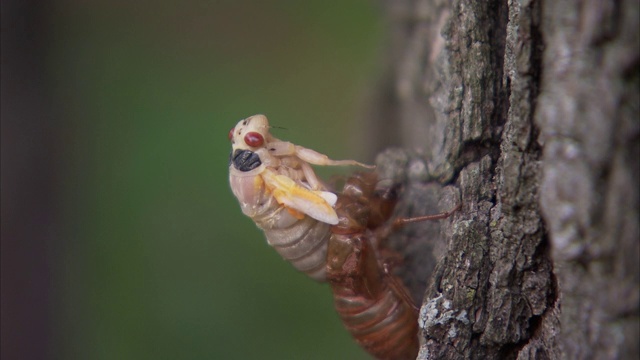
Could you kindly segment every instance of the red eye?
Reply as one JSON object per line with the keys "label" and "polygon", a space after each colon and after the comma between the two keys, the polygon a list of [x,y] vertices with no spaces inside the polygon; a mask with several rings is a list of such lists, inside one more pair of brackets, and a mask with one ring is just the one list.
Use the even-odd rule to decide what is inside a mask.
{"label": "red eye", "polygon": [[228,138],[230,141],[233,137],[233,133],[235,129],[235,126],[233,129],[232,127],[228,134]]}
{"label": "red eye", "polygon": [[263,145],[264,141],[264,139],[262,135],[256,132],[250,132],[245,135],[244,140],[246,144],[252,147],[258,147]]}

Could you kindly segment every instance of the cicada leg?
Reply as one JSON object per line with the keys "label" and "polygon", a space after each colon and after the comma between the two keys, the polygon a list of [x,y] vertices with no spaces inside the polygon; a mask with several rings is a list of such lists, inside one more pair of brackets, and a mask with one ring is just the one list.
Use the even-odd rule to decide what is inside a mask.
{"label": "cicada leg", "polygon": [[390,284],[395,290],[398,295],[402,297],[405,302],[411,306],[413,310],[417,313],[419,312],[419,307],[415,303],[408,291],[406,287],[398,280],[398,277],[394,276],[391,272],[391,264],[386,262],[385,261],[382,265],[384,273],[388,280]]}
{"label": "cicada leg", "polygon": [[442,213],[437,214],[420,216],[407,218],[398,218],[393,221],[393,227],[396,228],[400,227],[406,224],[424,221],[434,220],[445,219],[451,216],[452,214],[461,209],[463,203],[457,204],[457,206],[450,210]]}
{"label": "cicada leg", "polygon": [[415,303],[408,290],[400,281],[398,277],[392,274],[392,268],[397,265],[402,263],[403,259],[401,255],[389,249],[385,244],[391,232],[404,225],[417,222],[435,220],[446,219],[461,208],[463,204],[459,204],[451,210],[442,213],[406,218],[397,218],[391,222],[382,225],[376,229],[374,238],[377,242],[376,247],[378,250],[379,261],[390,284],[403,299],[408,304],[410,304],[414,311],[419,312],[419,308]]}

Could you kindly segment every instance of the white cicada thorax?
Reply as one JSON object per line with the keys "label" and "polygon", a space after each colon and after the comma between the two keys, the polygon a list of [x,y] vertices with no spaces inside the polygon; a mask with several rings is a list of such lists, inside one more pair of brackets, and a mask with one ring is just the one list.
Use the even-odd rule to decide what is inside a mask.
{"label": "white cicada thorax", "polygon": [[333,207],[337,199],[336,195],[328,191],[317,177],[310,164],[319,165],[353,165],[371,167],[352,160],[331,160],[327,156],[294,144],[277,139],[270,134],[268,120],[264,115],[254,115],[238,122],[228,135],[232,143],[229,168],[231,189],[239,202],[243,213],[249,217],[264,231],[268,243],[276,249],[283,258],[292,263],[294,267],[319,281],[325,281],[325,273],[327,242],[330,236],[330,226],[338,223],[338,218]]}

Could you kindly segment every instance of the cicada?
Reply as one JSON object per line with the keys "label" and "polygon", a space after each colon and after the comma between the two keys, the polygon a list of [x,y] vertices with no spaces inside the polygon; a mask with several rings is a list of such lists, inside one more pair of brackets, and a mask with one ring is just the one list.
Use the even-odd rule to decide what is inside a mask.
{"label": "cicada", "polygon": [[243,213],[252,219],[264,233],[268,242],[283,258],[291,263],[296,269],[305,273],[317,281],[325,281],[327,244],[331,235],[330,226],[338,223],[338,217],[334,208],[337,198],[336,194],[328,190],[315,173],[311,165],[334,166],[354,165],[369,168],[374,167],[352,160],[332,160],[328,156],[292,143],[278,139],[271,134],[267,117],[263,115],[255,115],[239,121],[229,132],[232,149],[229,162],[229,178],[232,191],[238,200]]}
{"label": "cicada", "polygon": [[339,218],[339,223],[332,227],[332,235],[329,241],[327,261],[327,278],[332,289],[335,307],[345,327],[362,347],[377,359],[384,360],[404,360],[415,359],[418,354],[418,310],[401,280],[390,272],[390,266],[383,252],[383,241],[392,229],[411,222],[446,218],[459,209],[461,205],[448,212],[411,218],[402,218],[389,221],[398,196],[397,186],[380,187],[375,173],[365,173],[352,175],[347,181],[335,207]]}
{"label": "cicada", "polygon": [[327,275],[333,294],[335,307],[346,328],[363,348],[378,359],[401,360],[415,359],[418,353],[418,334],[417,311],[406,289],[400,280],[386,270],[383,257],[380,253],[375,231],[390,215],[396,200],[393,192],[388,192],[383,195],[374,193],[376,182],[376,174],[356,174],[348,179],[336,205],[340,223],[332,228],[333,234],[328,245]]}

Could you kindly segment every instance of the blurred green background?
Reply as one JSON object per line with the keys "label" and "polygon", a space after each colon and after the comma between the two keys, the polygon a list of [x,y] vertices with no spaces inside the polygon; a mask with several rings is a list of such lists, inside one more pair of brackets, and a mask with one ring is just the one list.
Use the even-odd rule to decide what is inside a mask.
{"label": "blurred green background", "polygon": [[321,1],[272,0],[210,1],[97,1],[59,0],[48,3],[42,19],[46,33],[43,56],[48,94],[57,120],[50,130],[55,136],[51,161],[54,177],[55,234],[45,246],[47,255],[50,353],[56,359],[361,359],[369,358],[350,338],[334,312],[329,289],[296,272],[271,249],[251,220],[243,216],[228,186],[228,131],[239,119],[262,112],[278,127],[275,135],[338,158],[354,158],[371,163],[373,157],[358,150],[357,122],[366,90],[375,74],[382,27],[375,3],[363,0]]}

